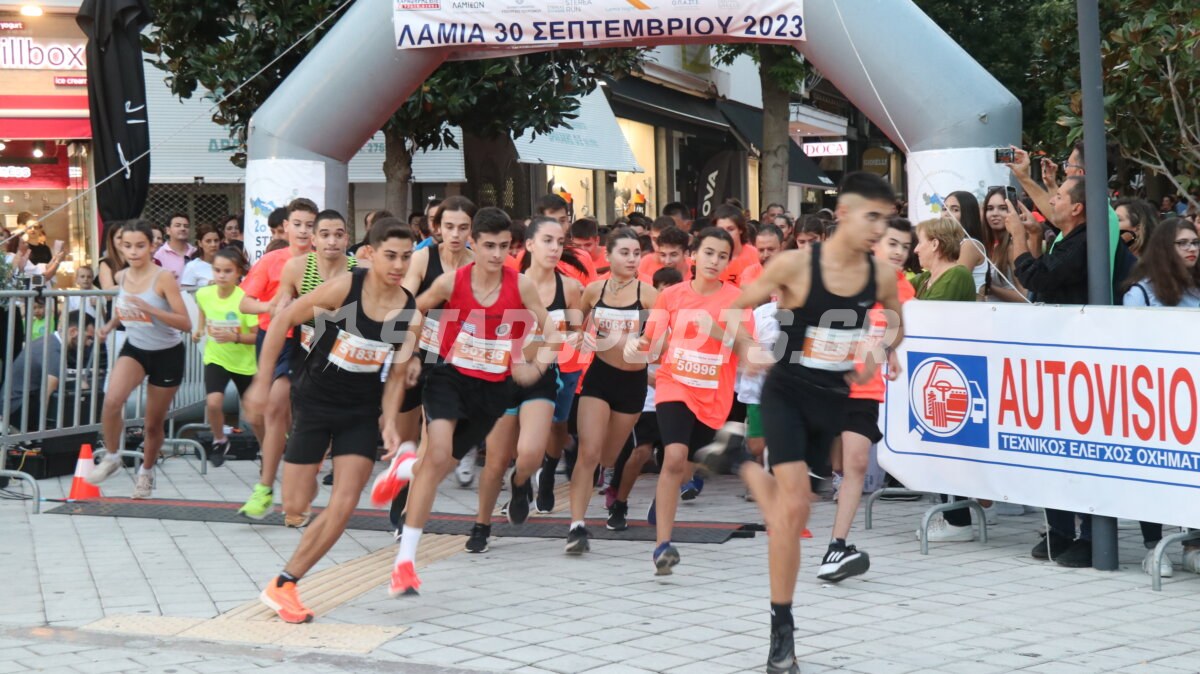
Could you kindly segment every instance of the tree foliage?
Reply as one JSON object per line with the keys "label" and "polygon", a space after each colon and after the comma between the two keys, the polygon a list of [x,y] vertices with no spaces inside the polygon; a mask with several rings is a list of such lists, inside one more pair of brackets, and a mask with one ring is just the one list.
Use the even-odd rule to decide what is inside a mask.
{"label": "tree foliage", "polygon": [[[645,53],[639,49],[553,51],[516,57],[443,63],[388,121],[390,130],[404,139],[407,153],[455,144],[447,125],[461,126],[482,137],[546,133],[574,118],[581,96],[593,90],[601,75],[621,75],[638,69]],[[297,0],[283,4],[275,0],[151,0],[159,20],[143,38],[144,49],[155,57],[148,62],[167,73],[166,82],[177,96],[189,99],[201,86],[217,99],[241,85],[338,8],[342,0]],[[336,21],[331,20],[226,100],[215,110],[213,121],[228,128],[238,146],[234,162],[244,166],[246,131],[251,116]]]}

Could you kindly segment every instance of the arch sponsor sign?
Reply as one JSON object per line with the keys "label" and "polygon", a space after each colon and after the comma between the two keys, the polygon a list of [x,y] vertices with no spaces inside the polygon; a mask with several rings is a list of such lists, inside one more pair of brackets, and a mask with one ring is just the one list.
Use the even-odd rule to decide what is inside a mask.
{"label": "arch sponsor sign", "polygon": [[885,434],[880,453],[880,463],[910,488],[1200,528],[1200,348],[1191,337],[1200,327],[1200,311],[1185,310],[909,302],[904,308],[907,335],[899,353],[905,370],[889,387],[882,420]]}
{"label": "arch sponsor sign", "polygon": [[715,42],[729,40],[789,43],[806,40],[803,0],[393,0],[396,43],[398,48],[468,46],[479,49],[583,43],[593,45],[634,41],[662,43],[698,40]]}

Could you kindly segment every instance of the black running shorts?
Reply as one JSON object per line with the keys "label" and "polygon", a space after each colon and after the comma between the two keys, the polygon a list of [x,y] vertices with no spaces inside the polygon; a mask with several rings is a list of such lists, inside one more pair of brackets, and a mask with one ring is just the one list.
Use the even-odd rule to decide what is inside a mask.
{"label": "black running shorts", "polygon": [[688,458],[690,462],[696,451],[712,442],[717,431],[700,422],[684,402],[673,402],[656,403],[656,412],[662,444],[665,447],[674,444],[685,444],[688,448]]}
{"label": "black running shorts", "polygon": [[482,443],[496,422],[504,413],[508,404],[512,398],[511,389],[513,385],[510,378],[500,382],[491,382],[462,374],[452,365],[441,364],[430,367],[423,394],[425,416],[428,421],[443,419],[456,421],[453,450],[454,458],[460,459],[474,447]]}
{"label": "black running shorts", "polygon": [[163,388],[172,388],[180,386],[184,377],[185,355],[185,346],[181,343],[168,348],[159,350],[149,350],[138,348],[127,340],[119,354],[119,358],[126,357],[133,359],[142,367],[150,385]]}
{"label": "black running shorts", "polygon": [[623,414],[639,414],[644,406],[648,385],[648,377],[645,369],[627,371],[614,367],[596,357],[589,366],[584,378],[580,397],[592,397],[602,400],[608,404],[612,412]]}
{"label": "black running shorts", "polygon": [[846,414],[843,431],[850,432],[866,437],[873,444],[878,443],[883,437],[878,424],[881,403],[875,400],[850,398],[846,404]]}
{"label": "black running shorts", "polygon": [[217,393],[224,393],[229,382],[233,381],[239,396],[243,395],[253,380],[253,375],[231,373],[221,366],[214,363],[204,365],[204,379],[206,395]]}
{"label": "black running shorts", "polygon": [[780,364],[771,369],[764,383],[760,407],[764,434],[772,466],[792,462],[806,462],[810,465],[822,465],[833,441],[845,427],[848,397],[848,391],[837,391],[821,388],[808,382],[797,373],[798,365]]}
{"label": "black running shorts", "polygon": [[347,455],[361,456],[374,463],[380,441],[379,414],[354,414],[347,410],[329,409],[325,406],[306,404],[293,397],[292,402],[293,425],[288,437],[284,458],[287,463],[308,465],[321,463],[328,448],[332,457]]}

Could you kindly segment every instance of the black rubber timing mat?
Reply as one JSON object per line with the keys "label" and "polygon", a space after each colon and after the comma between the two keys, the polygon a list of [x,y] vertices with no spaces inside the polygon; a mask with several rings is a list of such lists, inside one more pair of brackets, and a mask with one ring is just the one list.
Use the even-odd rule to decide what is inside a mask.
{"label": "black rubber timing mat", "polygon": [[[142,500],[103,498],[99,499],[65,503],[45,512],[49,514],[135,518],[183,521],[253,524],[283,526],[283,515],[274,511],[263,520],[252,520],[238,514],[239,504],[224,502],[156,499]],[[760,525],[714,522],[676,522],[672,536],[673,542],[695,544],[721,544],[732,538],[750,538],[763,529]],[[503,518],[493,518],[492,535],[497,537],[564,538],[570,522],[569,518],[533,516],[522,526],[509,525]],[[621,532],[607,531],[603,521],[593,520],[587,522],[592,538],[608,540],[655,541],[655,528],[643,521],[631,521],[628,530]],[[434,513],[424,529],[426,533],[457,535],[469,535],[475,516]],[[350,519],[347,528],[357,530],[392,531],[387,511],[358,509]]]}

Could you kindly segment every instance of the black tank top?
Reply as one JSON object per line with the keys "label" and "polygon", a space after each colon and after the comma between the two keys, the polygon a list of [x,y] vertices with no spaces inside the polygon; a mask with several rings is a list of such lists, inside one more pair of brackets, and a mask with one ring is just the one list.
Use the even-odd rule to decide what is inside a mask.
{"label": "black tank top", "polygon": [[443,274],[445,270],[440,257],[439,248],[439,244],[433,244],[427,249],[429,252],[429,257],[426,270],[416,293],[417,297],[426,291],[433,285],[434,281]]}
{"label": "black tank top", "polygon": [[408,326],[416,307],[414,298],[405,289],[406,303],[404,310],[384,324],[367,316],[363,308],[362,293],[367,270],[355,269],[352,273],[351,288],[338,312],[317,317],[317,335],[308,356],[300,366],[300,373],[294,392],[298,400],[358,414],[378,415],[382,398],[383,380],[394,350],[400,349],[407,334]]}
{"label": "black tank top", "polygon": [[874,262],[869,254],[865,254],[868,262],[868,279],[862,290],[850,297],[835,295],[828,290],[823,281],[820,261],[821,245],[813,244],[811,256],[811,282],[808,296],[802,307],[791,309],[791,321],[780,315],[780,330],[785,341],[785,349],[780,364],[792,368],[800,378],[821,387],[839,391],[848,391],[848,384],[843,377],[854,368],[855,356],[869,326],[868,313],[876,301],[876,283]]}
{"label": "black tank top", "polygon": [[613,333],[629,335],[634,334],[641,336],[644,332],[647,312],[642,308],[641,297],[641,282],[636,280],[637,286],[635,302],[630,305],[619,307],[606,304],[604,298],[607,288],[608,279],[606,279],[592,313],[592,321],[596,329],[596,336],[602,339]]}
{"label": "black tank top", "polygon": [[[419,342],[420,354],[423,363],[429,363],[442,362],[439,339],[441,310],[445,303],[429,311],[423,323]],[[426,292],[445,271],[439,252],[439,244],[435,243],[428,248],[429,254],[426,270],[417,291],[417,297]]]}

